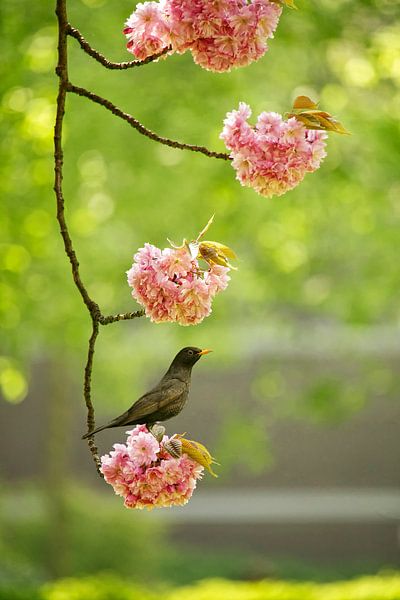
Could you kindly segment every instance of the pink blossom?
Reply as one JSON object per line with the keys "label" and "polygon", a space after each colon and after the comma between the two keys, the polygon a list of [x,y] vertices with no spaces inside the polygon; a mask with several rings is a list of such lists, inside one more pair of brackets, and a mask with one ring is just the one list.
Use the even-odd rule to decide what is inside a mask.
{"label": "pink blossom", "polygon": [[285,121],[279,113],[269,112],[264,112],[259,115],[254,128],[247,122],[251,114],[250,106],[240,102],[239,109],[228,113],[224,122],[224,127],[221,136],[230,152],[233,167],[237,173],[237,178],[243,186],[253,187],[259,194],[267,197],[278,196],[295,187],[302,181],[306,173],[315,171],[319,167],[321,162],[326,155],[325,151],[327,134],[323,131],[306,129],[305,125],[293,117]]}
{"label": "pink blossom", "polygon": [[205,0],[160,0],[160,2],[146,2],[138,4],[135,10],[129,18],[123,31],[128,41],[127,46],[128,50],[141,60],[168,47],[172,47],[170,53],[183,53],[187,50],[191,51],[194,61],[205,69],[217,72],[225,72],[234,67],[244,66],[259,59],[267,50],[266,40],[272,38],[283,8],[271,0]]}
{"label": "pink blossom", "polygon": [[140,431],[133,436],[131,435],[128,445],[128,449],[129,455],[133,463],[139,466],[147,465],[156,460],[159,449],[159,444],[152,434],[150,437],[145,431]]}
{"label": "pink blossom", "polygon": [[199,323],[212,312],[212,301],[216,294],[224,290],[227,286],[230,279],[228,275],[230,268],[213,264],[206,271],[202,271],[197,259],[192,258],[186,246],[179,248],[165,248],[163,251],[147,243],[134,256],[134,262],[131,269],[127,273],[128,283],[132,289],[132,295],[144,308],[147,316],[154,322],[176,322],[182,325],[193,325]]}
{"label": "pink blossom", "polygon": [[190,498],[196,486],[197,480],[201,478],[203,473],[203,467],[184,454],[179,458],[174,458],[164,450],[163,445],[170,439],[165,435],[161,443],[158,442],[143,424],[128,432],[127,444],[116,444],[110,454],[101,457],[101,470],[107,483],[112,486],[116,494],[124,497],[124,504],[127,508],[150,509],[161,507],[186,504]]}

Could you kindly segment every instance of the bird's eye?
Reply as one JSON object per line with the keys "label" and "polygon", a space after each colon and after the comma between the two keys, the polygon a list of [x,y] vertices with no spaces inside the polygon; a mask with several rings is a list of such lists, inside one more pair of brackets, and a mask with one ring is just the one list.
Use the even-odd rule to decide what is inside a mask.
{"label": "bird's eye", "polygon": [[193,355],[193,351],[192,350],[188,350],[188,355],[192,356]]}

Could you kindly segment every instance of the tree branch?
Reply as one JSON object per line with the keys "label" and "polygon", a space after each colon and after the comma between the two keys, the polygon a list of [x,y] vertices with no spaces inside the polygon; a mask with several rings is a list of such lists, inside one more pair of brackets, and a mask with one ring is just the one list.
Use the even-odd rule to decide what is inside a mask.
{"label": "tree branch", "polygon": [[[58,39],[58,62],[56,68],[56,73],[59,78],[59,87],[56,104],[57,108],[54,132],[54,190],[56,198],[57,212],[57,219],[60,227],[60,231],[64,244],[64,250],[70,262],[74,282],[91,316],[92,322],[92,333],[89,340],[87,360],[85,367],[83,389],[85,402],[87,409],[87,423],[90,432],[95,427],[94,409],[91,398],[91,383],[94,353],[96,340],[99,332],[99,322],[109,323],[126,318],[142,317],[143,311],[132,312],[130,317],[123,315],[115,317],[104,317],[101,313],[99,306],[90,296],[80,276],[79,263],[73,246],[65,216],[64,198],[62,189],[63,173],[63,159],[62,134],[66,95],[69,83],[68,78],[67,33],[68,25],[66,7],[66,0],[57,0],[56,9],[59,30]],[[100,469],[100,460],[93,436],[88,438],[88,445],[98,472],[102,476]]]}
{"label": "tree branch", "polygon": [[203,146],[187,144],[166,138],[158,135],[145,127],[136,119],[129,114],[124,112],[118,107],[108,100],[81,87],[68,83],[67,87],[67,91],[86,98],[104,107],[116,116],[127,122],[140,133],[153,140],[170,147],[201,153],[209,157],[226,160],[231,160],[229,154],[211,151]]}
{"label": "tree branch", "polygon": [[[59,78],[59,89],[57,99],[57,107],[54,131],[54,169],[55,173],[54,188],[57,206],[57,217],[60,227],[60,232],[64,242],[64,249],[70,261],[74,283],[78,289],[86,306],[92,317],[93,329],[89,344],[88,361],[85,369],[84,386],[84,395],[88,413],[88,423],[94,423],[94,412],[90,392],[91,375],[94,347],[98,331],[98,325],[97,320],[100,314],[100,310],[97,304],[90,297],[81,279],[79,269],[79,263],[74,250],[65,217],[63,190],[62,192],[63,165],[62,132],[68,77],[67,42],[66,28],[67,24],[66,0],[57,0],[56,9],[59,30],[58,37],[58,60],[56,72]],[[100,462],[93,439],[88,439],[89,448],[98,470]]]}
{"label": "tree branch", "polygon": [[101,315],[99,319],[99,323],[103,325],[107,325],[119,321],[130,320],[141,317],[145,315],[145,310],[139,310],[134,312],[129,312],[121,314],[106,316]]}
{"label": "tree branch", "polygon": [[73,27],[69,24],[67,24],[66,30],[66,34],[76,39],[80,45],[83,51],[89,55],[105,67],[112,70],[124,70],[135,67],[138,67],[155,61],[172,49],[170,46],[165,48],[159,53],[148,57],[141,61],[137,60],[122,62],[112,62],[107,59],[99,52],[92,47],[83,36],[78,29]]}
{"label": "tree branch", "polygon": [[65,0],[57,0],[57,7],[56,12],[59,24],[58,51],[58,63],[56,69],[56,73],[59,78],[59,89],[57,99],[57,108],[55,125],[54,130],[54,156],[55,164],[54,169],[55,173],[54,188],[57,205],[57,217],[60,227],[60,232],[63,239],[65,251],[71,263],[72,273],[75,284],[79,291],[86,306],[91,314],[95,314],[99,311],[99,307],[90,297],[81,279],[79,269],[79,263],[76,256],[69,233],[65,218],[64,201],[62,189],[63,169],[62,132],[66,94],[68,83],[67,40],[65,31],[67,20]]}
{"label": "tree branch", "polygon": [[[92,318],[92,332],[89,340],[88,349],[87,360],[84,373],[84,397],[87,410],[87,421],[88,431],[92,431],[95,427],[95,420],[94,409],[91,397],[91,382],[96,340],[99,332],[99,323],[96,318]],[[94,440],[94,435],[87,437],[89,448],[96,466],[97,471],[102,478],[103,476],[100,470],[101,464],[97,447]]]}

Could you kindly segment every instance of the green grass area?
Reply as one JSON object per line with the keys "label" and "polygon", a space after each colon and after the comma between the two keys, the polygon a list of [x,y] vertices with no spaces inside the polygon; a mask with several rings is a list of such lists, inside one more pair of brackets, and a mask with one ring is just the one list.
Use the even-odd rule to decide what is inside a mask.
{"label": "green grass area", "polygon": [[400,596],[400,573],[388,573],[360,578],[345,582],[341,581],[327,584],[320,584],[312,582],[291,582],[279,580],[266,580],[254,582],[237,582],[221,579],[207,579],[190,586],[171,589],[154,589],[150,586],[144,587],[110,575],[101,575],[96,577],[63,579],[34,588],[0,588],[0,600],[156,600],[162,596],[164,600],[363,600],[398,600]]}

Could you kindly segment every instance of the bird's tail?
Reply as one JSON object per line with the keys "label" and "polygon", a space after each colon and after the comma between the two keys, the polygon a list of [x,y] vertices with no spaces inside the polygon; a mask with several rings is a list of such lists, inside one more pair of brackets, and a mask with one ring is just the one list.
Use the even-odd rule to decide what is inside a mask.
{"label": "bird's tail", "polygon": [[106,424],[106,425],[101,426],[89,432],[82,436],[82,439],[86,439],[91,436],[105,429],[110,427],[110,424]]}

